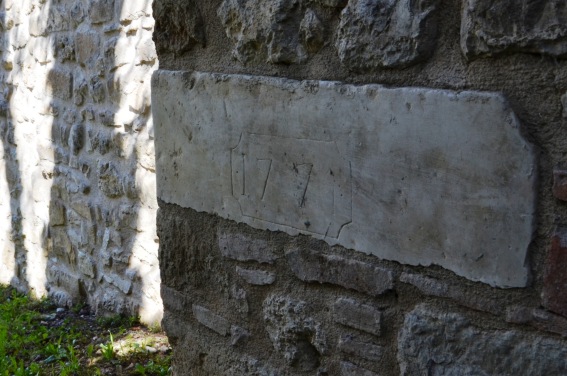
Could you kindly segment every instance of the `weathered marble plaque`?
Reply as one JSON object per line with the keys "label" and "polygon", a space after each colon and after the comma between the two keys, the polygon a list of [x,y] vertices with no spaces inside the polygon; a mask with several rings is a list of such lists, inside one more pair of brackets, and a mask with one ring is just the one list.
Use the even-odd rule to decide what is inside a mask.
{"label": "weathered marble plaque", "polygon": [[388,89],[375,84],[359,86],[325,81],[298,81],[276,78],[189,72],[158,71],[154,75],[152,85],[152,105],[154,118],[159,198],[163,201],[214,214],[261,229],[284,231],[290,235],[304,234],[386,259],[414,265],[437,264],[467,278],[501,287],[526,286],[528,274],[526,255],[533,231],[536,173],[533,149],[521,136],[518,121],[500,93],[460,92],[415,88]]}

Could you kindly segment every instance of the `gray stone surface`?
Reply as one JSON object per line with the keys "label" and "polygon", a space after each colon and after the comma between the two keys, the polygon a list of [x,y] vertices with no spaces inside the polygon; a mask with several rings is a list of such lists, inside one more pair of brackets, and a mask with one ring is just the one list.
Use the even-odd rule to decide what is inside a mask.
{"label": "gray stone surface", "polygon": [[171,51],[177,53],[181,53],[189,50],[198,45],[204,46],[206,42],[205,35],[205,27],[197,1],[193,0],[187,0],[182,2],[169,0],[155,2],[154,12],[156,20],[155,33],[157,46],[159,51]]}
{"label": "gray stone surface", "polygon": [[370,264],[360,261],[347,259],[336,255],[327,255],[303,249],[294,249],[286,253],[286,258],[290,268],[297,278],[307,282],[315,282],[332,284],[355,290],[372,295],[377,296],[393,288],[393,273],[383,268],[376,267]]}
{"label": "gray stone surface", "polygon": [[428,295],[438,296],[443,297],[448,297],[450,294],[450,286],[446,283],[445,283],[433,278],[416,274],[406,273],[402,273],[399,278],[400,281],[415,286],[424,293]]}
{"label": "gray stone surface", "polygon": [[401,282],[413,285],[425,294],[439,297],[452,299],[461,305],[477,310],[497,314],[503,313],[504,308],[498,300],[483,297],[472,291],[468,288],[464,286],[441,281],[438,279],[417,274],[407,273],[402,273],[399,278]]}
{"label": "gray stone surface", "polygon": [[254,285],[269,285],[274,283],[276,279],[275,273],[267,271],[255,269],[248,269],[237,266],[236,269],[236,273],[243,279],[248,283]]}
{"label": "gray stone surface", "polygon": [[55,69],[50,71],[49,75],[50,85],[48,86],[47,95],[49,95],[63,100],[70,99],[72,94],[72,80],[73,80],[71,72],[67,71],[63,69]]}
{"label": "gray stone surface", "polygon": [[381,346],[359,340],[355,337],[351,335],[345,335],[340,337],[337,346],[338,350],[346,354],[356,356],[366,360],[377,362],[381,360],[383,356],[384,348]]}
{"label": "gray stone surface", "polygon": [[567,337],[567,320],[566,318],[543,309],[525,306],[514,305],[512,306],[506,307],[505,317],[507,322],[518,324],[527,324],[541,330],[561,335],[563,337]]}
{"label": "gray stone surface", "polygon": [[379,336],[381,333],[381,323],[382,313],[374,307],[366,304],[362,304],[353,299],[345,298],[338,298],[333,305],[333,317],[335,321],[341,324]]}
{"label": "gray stone surface", "polygon": [[116,198],[122,196],[124,193],[124,189],[121,181],[120,174],[119,170],[114,163],[110,162],[101,162],[98,166],[98,185],[100,189],[107,197],[112,198]]}
{"label": "gray stone surface", "polygon": [[161,287],[161,296],[163,301],[164,309],[170,312],[180,313],[184,313],[187,306],[188,306],[187,297],[183,294],[173,289],[162,284]]}
{"label": "gray stone surface", "polygon": [[114,15],[114,0],[92,0],[90,4],[89,11],[89,18],[93,24],[99,24],[104,22],[111,21]]}
{"label": "gray stone surface", "polygon": [[340,368],[341,376],[379,376],[378,374],[349,362],[345,361],[341,361],[340,364]]}
{"label": "gray stone surface", "polygon": [[490,56],[505,52],[524,52],[550,55],[560,58],[567,58],[567,3],[563,0],[542,0],[538,1],[524,0],[464,0],[461,30],[461,46],[465,55],[469,58],[485,55]]}
{"label": "gray stone surface", "polygon": [[434,21],[434,16],[438,0],[350,0],[342,12],[339,27],[337,33],[336,46],[340,60],[349,68],[359,70],[374,69],[380,67],[403,67],[428,58],[433,52],[436,40],[436,31],[437,25]]}
{"label": "gray stone surface", "polygon": [[86,66],[91,67],[94,65],[96,60],[100,55],[101,41],[99,33],[94,31],[81,31],[75,35],[75,55],[78,63]]}
{"label": "gray stone surface", "polygon": [[79,251],[78,254],[78,267],[80,271],[84,274],[89,277],[94,278],[96,274],[96,266],[95,262],[92,257],[87,254],[84,253]]}
{"label": "gray stone surface", "polygon": [[231,346],[236,346],[241,344],[245,342],[250,336],[250,332],[247,330],[239,326],[233,325],[232,325],[230,329],[231,339]]}
{"label": "gray stone surface", "polygon": [[273,263],[277,258],[267,242],[259,239],[253,239],[245,235],[236,233],[236,234],[221,232],[218,233],[218,242],[221,254],[225,257],[241,261],[256,261],[260,263]]}
{"label": "gray stone surface", "polygon": [[193,314],[197,321],[208,328],[223,336],[227,336],[230,332],[231,325],[226,319],[214,313],[210,310],[204,307],[194,304],[193,303],[192,308]]}
{"label": "gray stone surface", "polygon": [[489,330],[476,327],[466,318],[460,314],[441,310],[422,304],[406,315],[404,324],[398,335],[398,359],[402,375],[487,375],[559,375],[567,373],[567,343],[550,337],[539,336],[515,330]]}
{"label": "gray stone surface", "polygon": [[387,259],[415,265],[438,264],[464,277],[502,287],[524,287],[527,281],[526,252],[533,232],[535,167],[533,149],[521,136],[518,121],[501,95],[493,93],[465,92],[410,88],[388,89],[375,85],[358,86],[322,81],[301,82],[276,78],[161,71],[153,76],[152,106],[156,131],[156,161],[159,180],[158,195],[163,201],[215,214],[262,229],[285,231],[293,235],[300,233]]}
{"label": "gray stone surface", "polygon": [[320,324],[309,315],[309,308],[307,302],[294,299],[287,296],[271,295],[263,301],[263,314],[266,325],[266,330],[274,347],[284,358],[289,366],[300,371],[308,371],[316,369],[319,365],[321,355],[327,351],[327,343],[326,336]]}
{"label": "gray stone surface", "polygon": [[313,10],[305,8],[307,2],[303,0],[275,0],[270,2],[269,6],[260,6],[256,0],[224,0],[218,10],[218,15],[226,30],[226,35],[234,42],[233,57],[243,63],[254,60],[288,64],[304,62],[308,57],[309,52],[317,52],[323,45],[323,27]]}

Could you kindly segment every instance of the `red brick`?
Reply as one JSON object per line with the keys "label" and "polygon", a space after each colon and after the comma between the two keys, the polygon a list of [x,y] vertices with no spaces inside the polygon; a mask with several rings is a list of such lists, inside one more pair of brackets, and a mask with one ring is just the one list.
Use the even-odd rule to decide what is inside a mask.
{"label": "red brick", "polygon": [[558,199],[563,201],[567,201],[567,169],[554,169],[553,174],[553,195]]}
{"label": "red brick", "polygon": [[542,294],[542,303],[544,307],[551,311],[567,317],[567,228],[557,228],[551,239],[551,245],[547,257],[544,272],[544,284]]}

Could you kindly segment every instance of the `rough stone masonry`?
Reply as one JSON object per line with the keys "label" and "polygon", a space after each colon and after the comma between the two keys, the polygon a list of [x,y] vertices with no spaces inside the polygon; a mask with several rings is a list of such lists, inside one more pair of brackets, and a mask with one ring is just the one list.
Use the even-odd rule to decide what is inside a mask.
{"label": "rough stone masonry", "polygon": [[0,154],[2,158],[0,171],[0,282],[9,283],[40,296],[48,294],[60,304],[69,306],[81,302],[89,303],[100,314],[112,313],[139,314],[146,323],[160,322],[162,312],[155,218],[157,207],[152,123],[150,107],[150,78],[158,63],[152,36],[154,25],[150,1],[94,0],[5,0],[0,3],[0,68]]}
{"label": "rough stone masonry", "polygon": [[156,46],[161,66],[152,78],[152,110],[154,114],[159,207],[158,226],[165,328],[174,346],[175,375],[522,375],[567,373],[567,274],[566,195],[567,143],[567,6],[564,1],[456,0],[213,0],[208,2],[167,0],[154,2]]}

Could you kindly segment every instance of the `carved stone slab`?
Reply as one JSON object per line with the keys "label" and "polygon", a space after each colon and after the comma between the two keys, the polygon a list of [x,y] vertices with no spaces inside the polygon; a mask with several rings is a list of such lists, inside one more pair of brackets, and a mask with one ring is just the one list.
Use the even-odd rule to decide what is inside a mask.
{"label": "carved stone slab", "polygon": [[437,264],[467,278],[501,287],[519,287],[527,284],[528,270],[525,260],[533,229],[536,172],[532,147],[521,137],[518,121],[501,95],[495,93],[459,92],[414,88],[389,89],[376,85],[357,86],[325,81],[298,81],[276,78],[189,72],[158,71],[154,75],[152,85],[152,105],[154,118],[159,199],[240,222],[262,229],[283,231],[291,235],[304,234],[386,259],[414,265]]}

